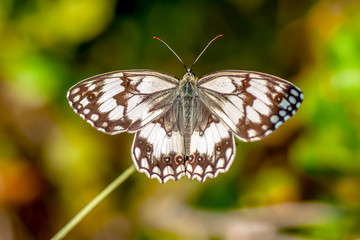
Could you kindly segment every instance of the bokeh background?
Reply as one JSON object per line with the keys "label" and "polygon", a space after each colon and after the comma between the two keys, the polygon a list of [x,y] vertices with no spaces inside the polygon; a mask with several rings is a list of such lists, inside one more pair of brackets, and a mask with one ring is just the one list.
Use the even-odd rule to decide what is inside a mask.
{"label": "bokeh background", "polygon": [[1,0],[0,5],[0,239],[49,239],[83,207],[131,164],[130,151],[133,136],[125,133],[115,136],[109,136],[95,130],[72,111],[66,100],[66,92],[73,85],[83,79],[109,71],[131,69],[154,69],[180,77],[184,74],[183,66],[164,45],[151,37],[161,37],[190,65],[210,39],[220,33],[225,36],[215,41],[194,67],[194,72],[199,76],[218,70],[233,69],[261,71],[287,79],[303,89],[305,99],[297,114],[269,137],[260,142],[244,143],[238,141],[236,158],[229,172],[201,183],[184,179],[162,185],[136,172],[71,231],[65,239],[314,239],[360,239],[360,1],[304,0],[300,1],[242,0],[129,1],[65,0]]}

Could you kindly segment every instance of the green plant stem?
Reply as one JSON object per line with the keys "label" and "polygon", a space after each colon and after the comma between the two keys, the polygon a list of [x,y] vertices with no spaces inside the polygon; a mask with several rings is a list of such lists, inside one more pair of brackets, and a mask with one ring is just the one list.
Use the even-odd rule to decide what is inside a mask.
{"label": "green plant stem", "polygon": [[63,239],[68,233],[70,231],[92,210],[94,208],[115,189],[131,175],[135,170],[135,169],[134,165],[132,165],[111,183],[87,205],[70,221],[57,233],[50,239],[52,240],[56,240]]}

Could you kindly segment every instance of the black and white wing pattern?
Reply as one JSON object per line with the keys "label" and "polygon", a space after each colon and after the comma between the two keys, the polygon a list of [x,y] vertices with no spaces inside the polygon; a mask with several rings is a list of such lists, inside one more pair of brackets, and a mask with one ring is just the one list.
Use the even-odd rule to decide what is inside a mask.
{"label": "black and white wing pattern", "polygon": [[185,175],[185,165],[184,165],[186,157],[184,139],[183,134],[179,125],[179,117],[181,120],[181,112],[177,110],[179,109],[180,100],[175,100],[172,107],[163,115],[159,118],[152,122],[136,133],[133,142],[131,154],[135,166],[138,171],[144,173],[149,177],[158,179],[162,184],[170,179],[177,180]]}
{"label": "black and white wing pattern", "polygon": [[68,91],[67,98],[73,110],[96,129],[109,134],[115,134],[123,132],[135,132],[158,117],[170,108],[175,97],[179,80],[172,76],[164,73],[150,70],[132,70],[128,71],[117,71],[95,76],[80,82],[74,86]]}
{"label": "black and white wing pattern", "polygon": [[194,102],[193,119],[193,128],[190,132],[188,153],[188,160],[186,163],[186,174],[191,179],[196,179],[200,181],[204,181],[208,178],[213,178],[217,177],[219,173],[225,173],[230,167],[234,159],[236,150],[234,138],[230,129],[217,117],[212,113],[206,105],[202,102],[200,98],[195,98]]}
{"label": "black and white wing pattern", "polygon": [[277,77],[257,72],[232,70],[215,72],[204,76],[196,80],[189,68],[181,80],[167,74],[150,70],[140,70],[118,71],[99,75],[85,80],[77,84],[68,91],[67,98],[74,111],[95,128],[108,134],[115,134],[123,132],[135,133],[131,154],[135,166],[139,172],[145,173],[148,177],[158,179],[161,184],[171,180],[177,180],[184,176],[201,181],[215,177],[220,173],[225,172],[230,168],[235,156],[235,148],[234,135],[243,141],[254,141],[262,139],[271,133],[296,112],[304,98],[300,89],[288,82]]}
{"label": "black and white wing pattern", "polygon": [[267,136],[275,130],[288,119],[295,114],[303,100],[303,94],[301,90],[289,82],[280,78],[267,74],[257,72],[233,70],[220,71],[206,75],[198,79],[198,87],[200,97],[206,106],[224,122],[239,139],[246,142],[259,140]]}

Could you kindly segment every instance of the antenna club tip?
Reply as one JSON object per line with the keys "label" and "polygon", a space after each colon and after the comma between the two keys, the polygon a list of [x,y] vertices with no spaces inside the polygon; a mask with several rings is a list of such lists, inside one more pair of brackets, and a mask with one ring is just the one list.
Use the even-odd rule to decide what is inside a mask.
{"label": "antenna club tip", "polygon": [[158,39],[158,37],[157,36],[153,36],[153,39]]}

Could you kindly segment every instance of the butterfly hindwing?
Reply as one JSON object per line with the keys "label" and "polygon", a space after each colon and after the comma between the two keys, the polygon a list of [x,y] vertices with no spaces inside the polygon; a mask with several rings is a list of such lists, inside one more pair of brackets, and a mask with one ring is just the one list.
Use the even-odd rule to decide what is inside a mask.
{"label": "butterfly hindwing", "polygon": [[70,89],[67,96],[69,102],[74,111],[95,128],[109,134],[115,134],[123,132],[135,132],[159,116],[171,106],[175,96],[178,80],[173,76],[160,72],[149,70],[131,70],[129,71],[120,71],[103,74],[85,80],[77,84]]}
{"label": "butterfly hindwing", "polygon": [[155,121],[149,124],[135,134],[132,149],[132,159],[138,171],[145,173],[148,177],[158,179],[162,184],[170,179],[177,180],[186,174],[191,179],[196,179],[200,181],[204,181],[208,178],[216,177],[219,173],[226,172],[232,164],[235,154],[234,139],[232,134],[228,127],[224,124],[215,116],[199,101],[195,101],[195,108],[192,112],[195,118],[193,127],[190,132],[190,137],[187,141],[186,134],[187,130],[182,127],[181,122],[182,115],[181,102],[175,101],[173,105],[165,114]]}
{"label": "butterfly hindwing", "polygon": [[194,106],[195,108],[193,113],[196,118],[194,121],[194,127],[191,135],[190,142],[188,161],[186,165],[186,174],[191,179],[196,179],[200,181],[204,181],[208,178],[215,178],[220,173],[226,172],[230,168],[235,156],[235,145],[234,138],[229,128],[210,112],[208,108],[199,100],[196,100]]}
{"label": "butterfly hindwing", "polygon": [[185,155],[184,138],[178,126],[178,121],[179,113],[176,109],[176,104],[174,104],[165,114],[155,121],[147,125],[135,134],[132,147],[132,158],[135,166],[139,172],[145,173],[148,177],[157,179],[162,183],[164,183],[170,179],[177,180],[185,175]]}
{"label": "butterfly hindwing", "polygon": [[229,70],[227,71],[221,71],[209,74],[204,76],[199,79],[199,94],[202,100],[209,108],[213,112],[224,121],[227,125],[237,136],[241,141],[254,141],[259,140],[270,134],[289,118],[295,114],[303,99],[303,95],[300,89],[288,82],[280,78],[271,75],[256,72],[246,71]]}

